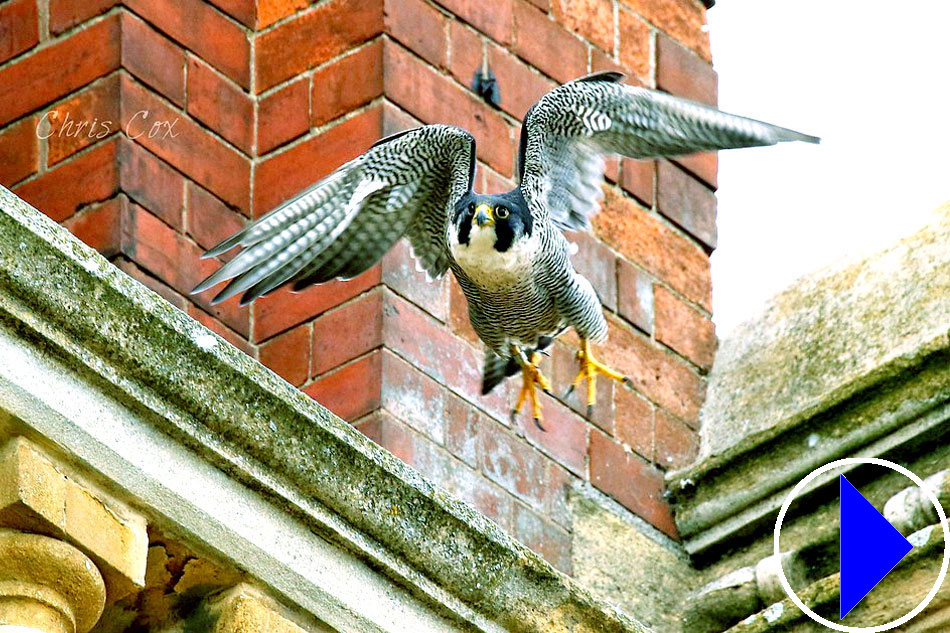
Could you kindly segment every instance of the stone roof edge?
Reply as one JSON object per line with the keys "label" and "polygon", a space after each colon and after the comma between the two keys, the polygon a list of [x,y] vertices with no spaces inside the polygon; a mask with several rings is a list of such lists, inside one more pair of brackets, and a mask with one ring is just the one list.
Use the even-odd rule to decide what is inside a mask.
{"label": "stone roof edge", "polygon": [[[480,614],[512,631],[642,633],[648,629],[554,568],[466,504],[449,495],[296,389],[134,280],[7,189],[0,186],[0,316],[30,331],[32,338],[69,356],[69,361],[109,382],[131,405],[148,410],[154,425],[229,475],[294,508],[296,516],[303,511],[283,494],[288,489],[340,516],[355,531],[393,554]],[[384,568],[399,585],[407,579]]]}

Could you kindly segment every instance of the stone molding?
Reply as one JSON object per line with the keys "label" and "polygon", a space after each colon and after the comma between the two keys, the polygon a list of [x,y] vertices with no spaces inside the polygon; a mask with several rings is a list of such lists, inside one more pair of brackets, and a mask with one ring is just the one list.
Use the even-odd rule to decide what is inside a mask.
{"label": "stone molding", "polygon": [[[559,572],[467,505],[449,496],[304,395],[133,280],[7,190],[0,188],[0,325],[5,353],[17,353],[24,363],[37,362],[29,350],[36,348],[69,368],[72,378],[92,384],[144,432],[158,432],[192,455],[291,514],[300,525],[355,554],[446,618],[473,630],[639,632],[645,628]],[[44,430],[75,452],[105,450],[111,438],[98,435],[92,444],[77,445],[65,429],[62,395],[39,385],[48,415]],[[0,365],[0,378],[12,384],[0,390],[0,403],[20,419],[27,419],[39,396],[24,388],[21,376]],[[104,425],[89,423],[81,432],[101,435]]]}

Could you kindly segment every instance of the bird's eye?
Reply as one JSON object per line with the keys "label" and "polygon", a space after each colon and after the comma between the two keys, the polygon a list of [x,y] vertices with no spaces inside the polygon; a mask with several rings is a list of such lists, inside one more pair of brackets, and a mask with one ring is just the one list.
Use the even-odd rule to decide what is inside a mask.
{"label": "bird's eye", "polygon": [[475,206],[476,206],[473,202],[468,205],[468,209],[470,212],[474,212],[475,210]]}
{"label": "bird's eye", "polygon": [[510,214],[509,210],[505,207],[500,206],[495,209],[495,214],[497,218],[503,219],[507,218]]}

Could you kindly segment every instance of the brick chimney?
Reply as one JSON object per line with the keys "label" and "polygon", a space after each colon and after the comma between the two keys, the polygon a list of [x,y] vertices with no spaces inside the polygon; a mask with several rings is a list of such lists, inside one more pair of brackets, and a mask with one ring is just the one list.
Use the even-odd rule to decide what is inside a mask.
{"label": "brick chimney", "polygon": [[[509,422],[516,380],[484,398],[479,395],[481,351],[467,320],[465,300],[451,277],[427,284],[402,243],[371,270],[349,282],[334,282],[296,294],[283,290],[241,309],[233,300],[212,308],[208,295],[189,297],[187,291],[217,264],[198,260],[203,250],[366,149],[382,135],[423,123],[454,123],[475,133],[480,155],[477,187],[484,192],[511,188],[520,118],[539,96],[557,84],[593,71],[620,68],[630,81],[715,104],[716,84],[700,0],[183,0],[12,0],[0,5],[0,181],[106,255],[121,268],[312,396],[436,482],[459,495],[561,569],[571,572],[570,490],[588,483],[672,539],[677,533],[664,493],[664,471],[689,464],[697,450],[697,417],[716,343],[712,322],[709,255],[716,244],[716,157],[710,154],[674,162],[609,162],[603,207],[590,234],[570,234],[579,249],[573,260],[601,295],[611,331],[601,357],[633,378],[634,388],[599,382],[598,406],[588,421],[578,400],[545,397],[546,434],[524,418]],[[575,371],[571,336],[563,336],[545,367],[562,395]],[[493,109],[468,87],[485,58],[500,82],[501,106]]]}

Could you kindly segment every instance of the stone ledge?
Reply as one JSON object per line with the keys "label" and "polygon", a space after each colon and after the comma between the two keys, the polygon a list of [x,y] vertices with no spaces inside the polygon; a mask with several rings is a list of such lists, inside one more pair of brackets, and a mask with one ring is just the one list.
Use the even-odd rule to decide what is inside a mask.
{"label": "stone ledge", "polygon": [[688,551],[695,557],[712,557],[733,535],[748,534],[775,515],[786,491],[813,468],[858,451],[869,457],[914,449],[921,438],[943,434],[950,416],[950,301],[950,204],[935,211],[933,222],[916,233],[868,259],[836,266],[804,278],[774,298],[760,317],[741,326],[722,342],[710,379],[707,400],[701,413],[702,433],[701,455],[696,464],[667,476],[675,496],[677,524]]}
{"label": "stone ledge", "polygon": [[133,280],[7,190],[0,188],[0,321],[110,389],[114,397],[145,413],[151,424],[221,470],[313,523],[314,530],[325,534],[329,526],[298,503],[296,496],[328,509],[375,545],[368,547],[352,535],[327,534],[380,565],[371,548],[378,544],[420,574],[418,582],[385,564],[380,566],[399,584],[416,592],[429,580],[482,616],[512,631],[640,632],[643,627],[559,572],[468,506],[448,495],[304,395]]}

